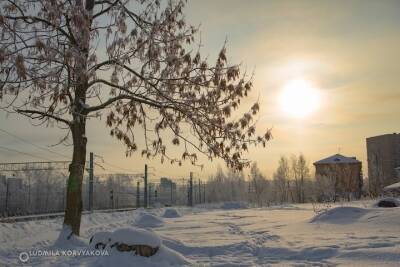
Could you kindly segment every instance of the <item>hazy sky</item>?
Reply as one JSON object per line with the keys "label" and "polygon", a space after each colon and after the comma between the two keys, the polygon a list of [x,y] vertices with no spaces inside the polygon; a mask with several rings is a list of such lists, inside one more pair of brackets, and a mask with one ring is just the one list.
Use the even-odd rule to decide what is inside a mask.
{"label": "hazy sky", "polygon": [[[366,171],[366,137],[399,131],[400,101],[400,15],[400,1],[298,1],[287,1],[191,0],[186,7],[186,20],[195,25],[201,24],[201,38],[204,45],[203,52],[213,58],[227,39],[228,57],[231,63],[241,63],[250,71],[255,70],[254,89],[247,104],[259,97],[261,105],[258,128],[262,130],[272,127],[274,139],[263,149],[251,149],[251,157],[270,178],[280,156],[303,152],[310,163],[338,152],[361,159]],[[278,99],[285,84],[296,78],[305,79],[320,91],[321,99],[320,108],[310,116],[301,119],[293,118],[282,112]],[[88,150],[103,156],[108,162],[133,171],[142,171],[145,160],[138,154],[125,159],[125,147],[108,135],[103,122],[90,122],[88,129]],[[26,120],[16,116],[6,117],[5,113],[0,113],[0,127],[42,146],[55,144],[61,136],[61,132],[55,128],[32,127]],[[156,174],[177,177],[187,176],[191,169],[202,178],[213,172],[218,164],[224,164],[217,160],[207,165],[206,170],[192,169],[188,164],[181,168],[167,164],[161,165],[157,158],[148,164],[157,168]],[[65,160],[19,141],[0,132],[0,146],[5,146],[51,159]],[[34,158],[0,150],[0,162],[36,160]],[[61,146],[52,149],[67,155],[71,149]],[[111,171],[119,170],[110,166],[105,166]]]}

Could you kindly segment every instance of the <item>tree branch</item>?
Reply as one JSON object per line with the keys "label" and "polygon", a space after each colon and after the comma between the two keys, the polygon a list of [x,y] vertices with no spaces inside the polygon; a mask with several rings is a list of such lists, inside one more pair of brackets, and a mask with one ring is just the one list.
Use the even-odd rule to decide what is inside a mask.
{"label": "tree branch", "polygon": [[[50,118],[56,120],[56,121],[64,123],[69,126],[71,125],[70,121],[63,119],[52,114],[35,110],[28,110],[18,109],[16,110],[18,113],[22,113],[24,115],[33,119],[39,119]],[[38,115],[38,117],[34,117],[33,115]]]}

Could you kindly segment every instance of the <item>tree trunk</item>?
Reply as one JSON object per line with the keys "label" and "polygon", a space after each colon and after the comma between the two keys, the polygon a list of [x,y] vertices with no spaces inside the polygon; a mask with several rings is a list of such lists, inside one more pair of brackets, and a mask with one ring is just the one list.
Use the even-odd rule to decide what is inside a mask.
{"label": "tree trunk", "polygon": [[82,210],[82,184],[86,160],[86,149],[87,139],[85,135],[86,120],[82,115],[74,119],[71,129],[73,141],[73,158],[68,170],[70,171],[67,187],[67,194],[66,207],[64,221],[64,225],[69,226],[73,234],[79,235],[80,231],[81,216]]}
{"label": "tree trunk", "polygon": [[[82,109],[86,102],[86,92],[88,88],[87,63],[89,54],[90,30],[92,19],[91,15],[94,5],[94,0],[87,0],[84,7],[82,0],[76,0],[76,5],[87,11],[89,15],[89,27],[82,29],[83,33],[76,45],[78,50],[80,50],[81,55],[76,58],[76,66],[74,70],[74,76],[77,77],[77,84],[75,90],[75,97],[73,105],[73,120],[70,126],[73,140],[73,158],[69,168],[69,177],[67,187],[67,200],[64,221],[64,225],[69,227],[73,234],[79,236],[82,210],[83,206],[82,199],[82,185],[86,159],[86,147],[87,143],[86,132],[86,117],[87,113]],[[83,38],[84,36],[88,37],[87,39]]]}

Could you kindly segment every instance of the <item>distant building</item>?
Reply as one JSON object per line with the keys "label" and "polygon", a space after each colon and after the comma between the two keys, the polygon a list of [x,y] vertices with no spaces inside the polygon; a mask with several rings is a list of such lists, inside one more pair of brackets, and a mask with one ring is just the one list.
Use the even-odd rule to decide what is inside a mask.
{"label": "distant building", "polygon": [[[314,162],[316,179],[320,181],[325,180],[326,189],[332,196],[335,200],[339,197],[344,197],[348,199],[352,197],[359,198],[361,195],[361,191],[363,182],[362,177],[362,163],[354,157],[347,157],[340,154],[336,154],[321,160]],[[324,193],[329,193],[327,192],[321,192]]]}
{"label": "distant building", "polygon": [[395,133],[393,134],[388,134],[366,138],[367,147],[368,167],[369,189],[372,194],[378,195],[382,192],[384,187],[400,181],[399,177],[395,169],[400,166],[400,134]]}
{"label": "distant building", "polygon": [[6,210],[6,199],[7,187],[7,183],[6,176],[2,175],[0,175],[0,218],[2,213],[3,214]]}

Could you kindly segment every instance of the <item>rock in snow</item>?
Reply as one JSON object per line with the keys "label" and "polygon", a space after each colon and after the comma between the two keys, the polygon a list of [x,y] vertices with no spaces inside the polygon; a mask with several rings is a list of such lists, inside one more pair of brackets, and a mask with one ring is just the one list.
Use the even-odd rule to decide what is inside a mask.
{"label": "rock in snow", "polygon": [[377,207],[391,208],[396,207],[400,207],[400,202],[399,200],[395,198],[388,197],[386,198],[381,199],[374,205]]}

